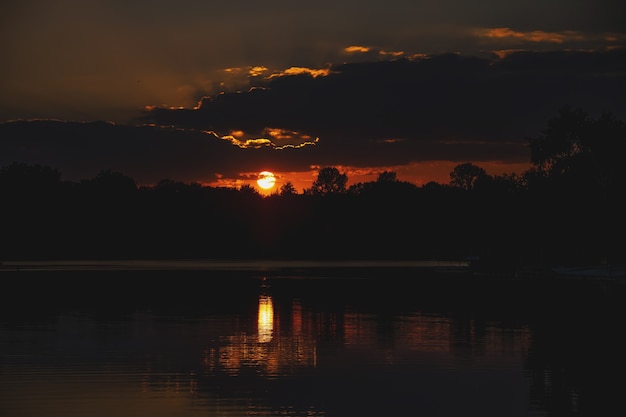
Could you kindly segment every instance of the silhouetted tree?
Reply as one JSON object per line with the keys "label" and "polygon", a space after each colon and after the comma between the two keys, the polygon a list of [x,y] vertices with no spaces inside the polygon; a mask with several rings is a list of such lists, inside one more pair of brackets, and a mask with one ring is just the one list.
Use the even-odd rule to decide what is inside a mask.
{"label": "silhouetted tree", "polygon": [[239,192],[243,195],[253,195],[255,196],[259,195],[258,191],[252,186],[248,184],[245,184],[239,187]]}
{"label": "silhouetted tree", "polygon": [[453,186],[469,191],[475,188],[477,183],[482,179],[488,175],[484,169],[469,162],[457,165],[450,174],[451,184]]}
{"label": "silhouetted tree", "polygon": [[[623,168],[623,156],[626,151],[626,125],[607,112],[595,119],[583,110],[566,106],[561,108],[557,116],[549,120],[547,126],[538,137],[529,140],[533,169],[528,178],[543,186],[541,193],[532,193],[535,197],[544,199],[541,203],[547,207],[542,218],[536,218],[543,223],[543,230],[550,230],[551,247],[561,249],[559,256],[580,262],[586,259],[590,262],[596,262],[600,259],[608,260],[623,259],[624,247],[620,239],[626,228],[624,217],[626,190],[626,172]],[[529,181],[529,191],[535,191]]]}
{"label": "silhouetted tree", "polygon": [[134,179],[122,173],[109,170],[101,170],[94,178],[87,180],[82,180],[81,185],[88,190],[88,191],[106,196],[121,195],[126,195],[131,194],[138,190]]}
{"label": "silhouetted tree", "polygon": [[155,191],[167,193],[186,193],[195,191],[199,191],[201,189],[201,185],[197,182],[187,183],[180,181],[176,181],[169,179],[161,179],[154,187]]}
{"label": "silhouetted tree", "polygon": [[441,184],[435,181],[430,181],[426,183],[421,187],[421,188],[425,190],[429,190],[436,191],[444,189],[448,187],[449,186],[445,184]]}
{"label": "silhouetted tree", "polygon": [[559,175],[569,171],[573,159],[583,151],[583,138],[588,132],[590,121],[589,115],[580,109],[575,109],[565,106],[559,110],[558,116],[550,119],[547,126],[539,137],[529,139],[531,152],[531,161],[537,170],[548,175]]}
{"label": "silhouetted tree", "polygon": [[8,193],[31,194],[41,192],[46,192],[52,190],[61,184],[61,173],[57,170],[47,166],[37,164],[35,165],[15,162],[0,169],[0,189],[3,194]]}
{"label": "silhouetted tree", "polygon": [[610,191],[620,187],[623,191],[626,174],[623,168],[623,156],[626,152],[626,125],[610,113],[604,113],[596,120],[583,110],[566,106],[561,108],[557,116],[549,120],[548,125],[539,137],[530,139],[531,159],[535,169],[553,181],[579,190],[597,188],[605,198]]}
{"label": "silhouetted tree", "polygon": [[385,171],[381,173],[380,172],[377,178],[377,182],[393,182],[397,181],[397,176],[396,172],[392,171]]}
{"label": "silhouetted tree", "polygon": [[13,163],[0,169],[0,216],[3,220],[0,243],[0,258],[21,258],[36,255],[40,257],[53,257],[55,248],[59,246],[57,240],[65,231],[62,227],[65,223],[63,216],[68,212],[67,193],[70,189],[69,184],[61,181],[61,173],[55,169],[44,165],[32,165],[24,163]]}
{"label": "silhouetted tree", "polygon": [[488,196],[499,198],[506,195],[515,193],[524,187],[523,179],[514,173],[505,173],[492,176],[486,175],[480,177],[476,183],[474,188],[479,190]]}
{"label": "silhouetted tree", "polygon": [[267,199],[249,184],[239,188],[209,187],[166,179],[153,186],[137,187],[132,178],[105,169],[94,178],[75,183],[60,181],[61,173],[48,167],[15,164],[0,168],[0,212],[6,221],[0,242],[0,256],[11,258],[26,258],[159,257],[184,258],[263,257],[368,258],[457,258],[476,254],[494,270],[506,270],[525,262],[558,264],[609,259],[614,263],[625,259],[626,248],[620,237],[626,233],[626,198],[626,171],[621,164],[626,138],[624,124],[608,113],[595,120],[583,112],[566,109],[551,121],[540,137],[531,141],[533,167],[518,178],[516,174],[487,175],[485,170],[468,162],[456,166],[450,175],[450,185],[431,182],[420,187],[398,179],[395,171],[382,171],[374,181],[351,185],[347,191],[347,175],[332,167],[322,168],[311,188],[298,195],[289,181]]}
{"label": "silhouetted tree", "polygon": [[616,190],[623,192],[626,190],[626,170],[624,170],[623,157],[626,153],[626,125],[623,121],[619,120],[611,113],[603,113],[600,117],[593,122],[593,126],[592,136],[586,139],[584,145],[590,149],[590,162],[598,185],[606,192],[610,192]]}
{"label": "silhouetted tree", "polygon": [[343,193],[346,191],[346,186],[348,178],[345,173],[340,173],[336,167],[325,167],[318,172],[318,176],[312,185],[309,193],[316,195],[323,195]]}
{"label": "silhouetted tree", "polygon": [[286,183],[280,187],[279,195],[284,196],[289,196],[297,194],[297,192],[295,188],[291,182]]}

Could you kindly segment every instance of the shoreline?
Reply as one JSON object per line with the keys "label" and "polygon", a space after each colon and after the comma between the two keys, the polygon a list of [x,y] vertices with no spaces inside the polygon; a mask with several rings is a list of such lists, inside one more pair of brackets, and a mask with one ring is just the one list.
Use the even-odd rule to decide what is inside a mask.
{"label": "shoreline", "polygon": [[311,269],[379,269],[383,268],[400,269],[449,270],[469,271],[470,261],[435,261],[413,260],[223,260],[219,259],[205,260],[183,260],[60,260],[38,261],[6,261],[0,262],[0,272],[7,271],[137,271],[172,270],[225,271],[256,271],[260,272],[269,271]]}
{"label": "shoreline", "polygon": [[371,275],[371,273],[389,270],[406,273],[415,272],[430,272],[442,275],[450,275],[480,278],[506,278],[518,280],[539,280],[543,279],[616,281],[626,286],[626,265],[606,265],[539,267],[524,267],[503,271],[476,268],[472,261],[430,260],[287,260],[261,259],[246,260],[234,259],[176,259],[164,260],[137,259],[133,260],[59,260],[25,261],[0,261],[0,275],[4,272],[60,272],[83,271],[121,272],[144,271],[193,271],[274,274],[278,276],[307,276],[323,274],[336,274],[343,276]]}

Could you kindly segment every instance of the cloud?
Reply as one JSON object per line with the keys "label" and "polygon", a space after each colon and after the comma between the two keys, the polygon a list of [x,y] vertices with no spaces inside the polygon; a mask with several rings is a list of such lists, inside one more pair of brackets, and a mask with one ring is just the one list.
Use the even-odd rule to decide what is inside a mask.
{"label": "cloud", "polygon": [[240,76],[265,77],[270,74],[279,74],[289,68],[326,69],[328,63],[351,63],[438,54],[444,51],[475,54],[485,51],[539,48],[592,49],[624,46],[626,2],[614,0],[571,0],[565,6],[558,0],[497,1],[493,0],[462,1],[374,0],[361,3],[323,0],[308,3],[274,0],[260,3],[252,1],[212,2],[189,0],[176,7],[166,0],[136,0],[132,2],[116,0],[22,0],[18,2],[4,2],[0,23],[0,45],[4,65],[0,66],[0,120],[29,117],[126,122],[144,105],[192,107],[202,96],[241,89]]}
{"label": "cloud", "polygon": [[521,31],[517,31],[507,27],[499,27],[495,28],[481,28],[473,30],[473,35],[492,49],[497,49],[499,45],[506,45],[507,48],[532,46],[536,48],[537,44],[553,45],[557,45],[566,49],[608,49],[624,47],[626,40],[626,34],[609,32],[586,32],[570,30],[558,31],[551,32],[542,30]]}
{"label": "cloud", "polygon": [[77,123],[46,121],[26,121],[0,124],[0,165],[14,160],[52,165],[71,178],[89,178],[102,169],[118,170],[131,176],[141,183],[154,183],[164,179],[210,183],[249,180],[251,174],[269,168],[278,172],[309,172],[313,167],[330,166],[348,167],[355,172],[369,172],[396,167],[399,172],[430,164],[473,162],[487,165],[528,163],[530,155],[525,139],[538,135],[563,104],[579,107],[593,115],[606,110],[626,121],[626,49],[598,51],[567,51],[535,52],[520,50],[482,56],[442,54],[334,65],[319,71],[306,67],[282,71],[241,67],[237,71],[248,75],[246,89],[203,97],[194,107],[148,106],[132,126],[103,123]]}
{"label": "cloud", "polygon": [[479,29],[476,34],[480,37],[500,39],[516,39],[533,42],[545,42],[561,44],[568,40],[573,41],[579,41],[585,38],[583,34],[575,31],[553,32],[546,32],[541,30],[537,30],[526,32],[515,31],[509,28],[492,28],[488,29]]}
{"label": "cloud", "polygon": [[221,139],[228,141],[232,144],[243,149],[269,147],[276,150],[281,150],[291,148],[301,148],[314,145],[319,141],[319,138],[312,138],[311,136],[295,131],[291,131],[278,128],[265,128],[262,133],[262,137],[254,138],[250,138],[251,136],[240,130],[233,131],[229,134],[221,137]]}
{"label": "cloud", "polygon": [[[154,127],[141,127],[121,126],[110,123],[98,122],[83,123],[46,120],[8,122],[0,125],[1,139],[0,144],[0,164],[7,165],[14,161],[47,165],[60,169],[67,179],[77,180],[94,177],[101,169],[111,169],[131,176],[141,183],[153,183],[159,179],[184,179],[195,178],[199,181],[211,182],[215,180],[215,175],[225,169],[219,159],[211,161],[209,156],[217,153],[227,158],[231,146],[209,134]],[[211,169],[206,169],[207,164],[211,164]]]}
{"label": "cloud", "polygon": [[329,69],[315,69],[303,67],[291,67],[284,70],[270,75],[269,78],[297,75],[308,75],[314,78],[321,76],[325,76],[329,75]]}
{"label": "cloud", "polygon": [[355,53],[366,53],[370,51],[371,49],[370,47],[360,46],[349,46],[345,48],[344,49],[345,52],[350,54]]}
{"label": "cloud", "polygon": [[564,104],[583,107],[591,111],[611,110],[620,113],[625,110],[620,96],[625,80],[624,66],[626,51],[621,49],[606,51],[567,51],[538,53],[521,50],[495,54],[487,58],[454,54],[433,55],[411,59],[342,64],[319,73],[312,70],[275,73],[265,78],[254,78],[250,90],[204,97],[196,108],[172,110],[165,108],[153,108],[139,122],[215,131],[220,136],[232,130],[240,130],[254,134],[268,128],[278,128],[302,132],[311,137],[320,137],[320,144],[330,141],[345,143],[349,141],[380,143],[391,140],[411,146],[427,143],[436,144],[452,140],[458,143],[489,143],[503,147],[505,143],[517,143],[529,135],[536,134],[548,117]]}

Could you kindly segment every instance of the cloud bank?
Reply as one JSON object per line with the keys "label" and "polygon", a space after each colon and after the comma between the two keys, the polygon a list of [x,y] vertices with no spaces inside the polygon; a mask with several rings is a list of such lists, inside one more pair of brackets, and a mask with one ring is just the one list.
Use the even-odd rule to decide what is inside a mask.
{"label": "cloud bank", "polygon": [[[249,179],[251,173],[268,169],[286,172],[306,172],[321,166],[348,166],[354,169],[382,169],[435,161],[520,164],[530,162],[526,138],[537,136],[562,105],[578,106],[593,115],[608,111],[626,121],[626,50],[617,48],[599,51],[503,51],[486,56],[477,56],[446,53],[332,65],[322,69],[299,68],[277,72],[262,68],[249,68],[246,89],[203,97],[194,108],[149,107],[130,125],[36,121],[7,122],[0,125],[0,164],[4,165],[14,160],[46,164],[58,168],[70,178],[83,178],[95,175],[101,169],[112,169],[126,173],[141,183],[153,183],[166,179],[209,183]],[[352,52],[371,52],[356,48]]]}

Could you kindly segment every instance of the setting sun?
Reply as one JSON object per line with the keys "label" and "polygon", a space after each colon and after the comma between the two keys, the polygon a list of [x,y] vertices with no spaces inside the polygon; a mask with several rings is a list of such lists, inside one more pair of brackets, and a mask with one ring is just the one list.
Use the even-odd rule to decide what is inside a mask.
{"label": "setting sun", "polygon": [[258,174],[257,184],[263,189],[270,189],[274,186],[276,181],[275,177],[273,173],[268,171],[263,171]]}

